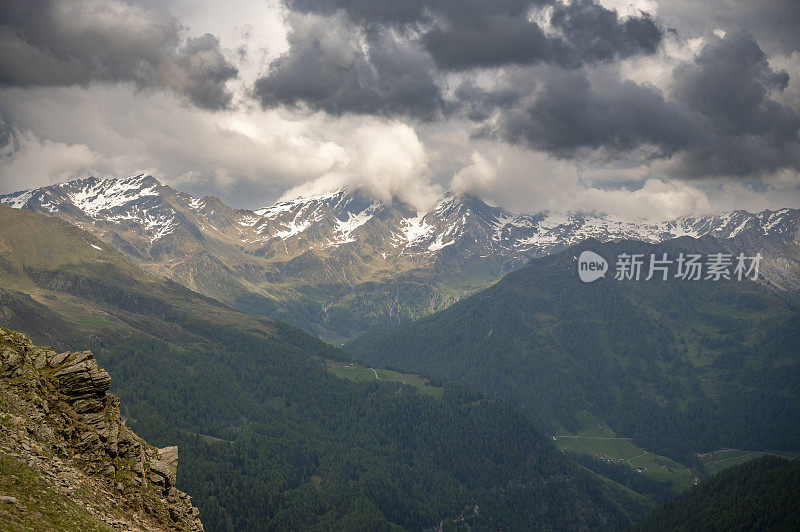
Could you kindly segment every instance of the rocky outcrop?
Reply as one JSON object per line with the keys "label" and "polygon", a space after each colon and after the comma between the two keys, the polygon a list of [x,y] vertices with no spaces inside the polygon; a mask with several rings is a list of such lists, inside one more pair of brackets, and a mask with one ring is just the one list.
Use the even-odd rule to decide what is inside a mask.
{"label": "rocky outcrop", "polygon": [[0,452],[20,458],[51,482],[58,492],[67,495],[94,517],[102,527],[124,530],[165,530],[200,531],[202,525],[188,495],[175,488],[178,463],[178,447],[158,449],[148,444],[129,429],[120,415],[119,400],[108,392],[111,380],[109,374],[98,365],[90,351],[58,353],[50,349],[36,347],[23,335],[0,327]]}

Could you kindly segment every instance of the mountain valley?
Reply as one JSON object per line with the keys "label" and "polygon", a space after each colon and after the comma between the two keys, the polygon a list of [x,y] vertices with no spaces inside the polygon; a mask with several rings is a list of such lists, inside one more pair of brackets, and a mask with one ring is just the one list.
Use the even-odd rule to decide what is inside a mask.
{"label": "mountain valley", "polygon": [[512,405],[455,382],[437,382],[435,394],[396,381],[404,376],[360,382],[335,373],[330,366],[354,364],[346,354],[290,326],[270,318],[243,314],[168,280],[149,274],[90,233],[60,219],[0,206],[0,325],[17,327],[37,344],[72,350],[91,349],[98,362],[113,375],[112,386],[128,425],[154,445],[178,446],[181,458],[175,486],[191,494],[205,529],[348,529],[353,527],[422,529],[443,526],[490,528],[571,528],[624,527],[644,516],[654,501],[586,470],[558,451],[525,414]]}

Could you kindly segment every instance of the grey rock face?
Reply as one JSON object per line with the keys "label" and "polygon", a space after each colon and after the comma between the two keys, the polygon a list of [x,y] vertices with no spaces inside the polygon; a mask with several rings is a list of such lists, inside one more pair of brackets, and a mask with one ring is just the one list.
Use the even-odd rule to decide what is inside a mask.
{"label": "grey rock face", "polygon": [[[111,382],[111,376],[99,366],[90,351],[60,353],[34,346],[27,337],[0,327],[0,412],[11,421],[0,426],[0,449],[12,449],[40,468],[44,478],[51,479],[81,506],[88,508],[104,522],[126,530],[159,530],[202,531],[198,510],[191,505],[190,496],[175,489],[178,454],[177,446],[158,449],[149,445],[128,428],[120,413],[118,399],[107,393]],[[129,520],[119,521],[119,508],[128,511]],[[0,502],[13,504],[12,497],[2,496]]]}
{"label": "grey rock face", "polygon": [[96,363],[91,352],[86,351],[72,355],[63,361],[67,366],[60,369],[54,374],[60,390],[67,395],[100,394],[105,392],[110,388],[111,378],[109,374]]}

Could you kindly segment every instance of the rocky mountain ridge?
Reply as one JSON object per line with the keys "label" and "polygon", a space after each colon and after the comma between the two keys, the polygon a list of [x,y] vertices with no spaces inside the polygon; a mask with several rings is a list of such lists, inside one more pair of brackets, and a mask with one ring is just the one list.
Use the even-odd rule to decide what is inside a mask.
{"label": "rocky mountain ridge", "polygon": [[79,224],[109,224],[123,230],[128,227],[150,243],[149,253],[159,255],[158,242],[180,232],[221,237],[235,235],[240,245],[255,255],[287,260],[314,249],[329,250],[349,244],[379,243],[388,248],[387,257],[435,254],[469,236],[484,245],[484,251],[520,258],[545,255],[591,237],[602,241],[629,239],[652,243],[683,236],[698,238],[709,235],[719,239],[731,239],[754,232],[767,236],[783,235],[786,239],[797,238],[799,212],[796,208],[752,213],[743,210],[658,221],[629,220],[611,215],[574,212],[562,213],[546,211],[520,214],[489,206],[477,197],[449,193],[439,199],[431,210],[424,212],[398,201],[387,203],[369,198],[358,190],[342,188],[323,194],[299,198],[256,210],[232,209],[213,196],[195,198],[164,185],[147,173],[120,179],[100,179],[92,177],[0,196],[0,204],[57,215]]}
{"label": "rocky mountain ridge", "polygon": [[[51,490],[84,513],[99,529],[202,531],[203,527],[189,496],[175,488],[178,457],[177,446],[158,449],[148,444],[129,429],[121,417],[118,398],[107,393],[112,378],[98,365],[90,351],[57,353],[51,349],[35,347],[25,335],[0,327],[0,450],[5,460],[20,462],[35,472]],[[5,524],[47,526],[38,522],[42,516],[28,486],[12,484],[10,489],[17,492],[3,494],[13,499],[2,508]]]}
{"label": "rocky mountain ridge", "polygon": [[622,220],[610,215],[544,212],[517,215],[488,205],[477,197],[447,194],[425,213],[399,201],[379,202],[356,190],[340,189],[324,194],[280,202],[256,211],[231,208],[215,197],[196,198],[168,187],[147,174],[117,180],[91,178],[0,196],[0,203],[60,217],[88,230],[150,270],[241,310],[278,317],[325,338],[349,338],[373,327],[382,327],[433,312],[491,283],[534,258],[551,254],[590,237],[602,241],[637,240],[653,243],[679,237],[716,238],[733,253],[763,254],[762,278],[779,290],[800,289],[800,211],[791,208],[753,213],[743,211],[654,222]]}

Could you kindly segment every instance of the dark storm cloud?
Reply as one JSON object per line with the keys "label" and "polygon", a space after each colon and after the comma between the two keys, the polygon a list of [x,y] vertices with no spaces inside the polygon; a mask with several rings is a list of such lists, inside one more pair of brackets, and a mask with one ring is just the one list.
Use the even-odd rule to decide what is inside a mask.
{"label": "dark storm cloud", "polygon": [[[644,146],[650,146],[658,157],[668,156],[701,140],[702,121],[679,105],[666,101],[656,89],[641,86],[629,81],[607,83],[601,90],[592,88],[585,71],[550,68],[541,73],[540,81],[527,81],[524,72],[513,76],[509,81],[517,91],[515,100],[513,91],[506,89],[496,94],[477,94],[478,98],[468,102],[470,113],[488,116],[492,113],[491,106],[500,101],[514,104],[501,111],[491,127],[483,128],[483,134],[492,134],[535,149],[549,152],[562,157],[569,157],[582,149],[604,149],[611,152],[625,152]],[[466,99],[471,95],[459,88],[458,93]],[[473,99],[476,95],[473,87],[470,91]]]}
{"label": "dark storm cloud", "polygon": [[554,46],[552,41],[547,38],[539,26],[519,16],[511,16],[504,14],[493,14],[474,21],[460,21],[445,27],[437,27],[423,35],[422,41],[440,68],[452,70],[463,70],[475,67],[492,66],[500,64],[513,63],[523,64],[537,62],[554,56]]}
{"label": "dark storm cloud", "polygon": [[472,80],[468,79],[461,83],[456,89],[454,93],[462,112],[472,121],[479,122],[486,120],[501,110],[512,108],[518,105],[525,91],[534,91],[535,85],[531,79],[511,75],[513,82],[504,84],[490,90],[485,90],[476,85]]}
{"label": "dark storm cloud", "polygon": [[769,97],[787,86],[788,74],[771,69],[763,52],[748,34],[739,33],[710,41],[693,61],[685,62],[675,68],[673,97],[668,100],[657,89],[629,82],[607,81],[594,88],[584,71],[551,68],[534,76],[524,72],[513,74],[497,90],[483,91],[467,83],[456,91],[469,117],[485,120],[478,134],[494,136],[563,157],[571,157],[584,148],[622,154],[644,147],[654,158],[674,158],[675,172],[684,177],[731,176],[755,176],[787,168],[800,169],[800,117],[791,109]]}
{"label": "dark storm cloud", "polygon": [[713,120],[719,129],[735,134],[744,133],[765,134],[774,132],[782,136],[787,134],[791,136],[796,132],[795,127],[779,117],[784,108],[768,98],[770,91],[782,90],[788,85],[789,77],[786,72],[776,72],[769,66],[766,56],[750,36],[742,32],[710,41],[693,62],[685,62],[676,67],[673,75],[675,80],[675,96],[691,108]]}
{"label": "dark storm cloud", "polygon": [[[289,7],[300,12],[330,14],[342,10],[356,23],[366,26],[412,26],[420,32],[422,42],[441,69],[462,70],[476,67],[547,62],[573,66],[654,51],[661,39],[661,32],[648,15],[620,20],[617,14],[589,0],[576,0],[569,5],[546,0],[504,0],[493,2],[481,0],[413,0],[390,2],[334,0],[287,0]],[[547,35],[539,25],[529,17],[533,10],[551,9],[551,22],[555,35]]]}
{"label": "dark storm cloud", "polygon": [[800,169],[800,117],[794,110],[771,99],[770,95],[786,88],[790,78],[786,72],[776,72],[770,67],[766,56],[749,34],[737,33],[709,42],[695,61],[682,63],[674,70],[675,97],[690,109],[708,120],[713,130],[711,139],[690,152],[683,170],[690,175],[716,174],[727,175],[745,175],[787,168]]}
{"label": "dark storm cloud", "polygon": [[589,0],[576,0],[568,5],[559,4],[553,11],[551,24],[563,33],[564,38],[556,42],[558,62],[570,66],[578,66],[584,64],[611,60],[642,53],[647,54],[655,52],[661,40],[662,33],[650,16],[645,14],[620,20],[615,12],[607,9]]}
{"label": "dark storm cloud", "polygon": [[[414,0],[391,2],[328,0],[286,0],[294,15],[290,17],[289,51],[272,63],[268,73],[255,84],[255,94],[265,107],[287,104],[302,104],[313,110],[321,109],[334,114],[347,113],[401,114],[429,118],[442,109],[442,98],[436,80],[436,71],[460,71],[510,64],[552,63],[572,67],[655,51],[662,35],[651,18],[645,15],[620,20],[616,13],[588,0],[577,0],[569,5],[544,1],[508,0],[489,2],[482,0]],[[553,26],[547,34],[530,16],[533,10],[547,8]],[[366,43],[366,51],[356,46],[361,34]],[[342,26],[353,26],[338,37],[332,39],[331,34],[340,34]],[[319,21],[310,25],[307,20]]]}
{"label": "dark storm cloud", "polygon": [[231,96],[224,86],[227,81],[237,76],[237,69],[226,60],[221,52],[218,37],[207,33],[199,37],[189,38],[179,52],[177,62],[179,69],[186,77],[186,81],[181,87],[192,101],[200,107],[211,108],[221,108],[227,106],[230,101]]}
{"label": "dark storm cloud", "polygon": [[304,105],[314,110],[321,109],[336,115],[350,112],[370,114],[398,114],[430,119],[443,107],[439,89],[433,78],[434,70],[429,57],[414,43],[398,39],[390,31],[375,29],[364,34],[339,17],[323,18],[312,16],[294,16],[288,37],[289,51],[273,62],[268,75],[255,83],[255,95],[264,106],[289,105]]}
{"label": "dark storm cloud", "polygon": [[552,27],[548,35],[536,22],[528,19],[529,10],[533,7],[541,8],[549,4],[534,5],[526,1],[502,6],[489,3],[494,9],[465,10],[462,4],[448,4],[443,24],[438,25],[423,35],[423,42],[441,68],[461,70],[479,66],[491,66],[507,64],[532,64],[544,62],[575,68],[585,64],[607,61],[636,54],[655,52],[663,35],[652,19],[646,15],[619,20],[617,13],[588,0],[576,0],[570,4],[552,3],[549,22]]}
{"label": "dark storm cloud", "polygon": [[216,37],[208,34],[191,39],[181,46],[182,26],[168,15],[131,4],[98,0],[64,1],[38,0],[5,0],[0,9],[0,84],[7,86],[68,85],[84,85],[94,82],[130,82],[141,88],[167,88],[184,95],[198,106],[211,109],[225,107],[232,97],[225,87],[226,82],[237,75],[237,70],[224,58]]}
{"label": "dark storm cloud", "polygon": [[365,25],[377,24],[382,25],[402,25],[416,22],[424,19],[428,12],[429,0],[401,0],[390,2],[385,2],[377,0],[284,0],[284,4],[292,10],[302,13],[314,13],[326,15],[332,15],[339,11],[346,12],[354,22]]}
{"label": "dark storm cloud", "polygon": [[4,151],[16,151],[19,145],[16,132],[12,126],[0,114],[0,153]]}

